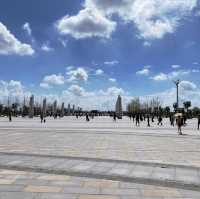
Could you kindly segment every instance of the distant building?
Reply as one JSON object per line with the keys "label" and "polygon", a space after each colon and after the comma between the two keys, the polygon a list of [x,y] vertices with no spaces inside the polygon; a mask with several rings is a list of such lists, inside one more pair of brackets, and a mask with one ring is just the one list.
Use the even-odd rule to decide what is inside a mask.
{"label": "distant building", "polygon": [[118,119],[122,119],[123,112],[122,107],[122,99],[120,95],[119,95],[117,99],[116,105],[115,109],[116,115],[118,118]]}
{"label": "distant building", "polygon": [[33,94],[30,98],[29,105],[29,118],[33,118],[34,116],[34,96]]}

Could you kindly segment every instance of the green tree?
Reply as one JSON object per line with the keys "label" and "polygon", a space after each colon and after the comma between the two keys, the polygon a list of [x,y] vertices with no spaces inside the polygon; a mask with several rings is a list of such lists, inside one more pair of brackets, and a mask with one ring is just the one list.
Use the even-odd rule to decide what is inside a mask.
{"label": "green tree", "polygon": [[183,103],[184,107],[187,111],[188,114],[188,110],[191,106],[191,101],[187,101]]}

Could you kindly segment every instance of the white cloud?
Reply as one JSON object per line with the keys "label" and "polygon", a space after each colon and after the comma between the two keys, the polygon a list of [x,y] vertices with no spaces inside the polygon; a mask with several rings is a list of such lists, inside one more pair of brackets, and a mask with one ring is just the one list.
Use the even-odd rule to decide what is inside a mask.
{"label": "white cloud", "polygon": [[173,33],[181,24],[181,20],[188,16],[193,10],[197,5],[197,0],[173,0],[175,1],[169,0],[136,0],[109,0],[111,1],[105,0],[85,0],[85,7],[93,9],[97,9],[105,16],[111,17],[113,14],[117,14],[126,22],[133,23],[137,27],[138,31],[138,37],[146,40],[159,39],[163,38],[167,33]]}
{"label": "white cloud", "polygon": [[196,73],[200,72],[200,71],[195,69],[190,69],[192,70],[181,70],[173,71],[167,74],[165,73],[160,73],[150,78],[156,81],[172,80],[183,77],[184,76],[188,75],[192,73]]}
{"label": "white cloud", "polygon": [[45,76],[40,84],[40,87],[45,88],[50,88],[52,84],[53,85],[63,85],[65,83],[65,79],[64,76],[60,75],[62,74],[57,75],[55,74],[51,74],[53,75]]}
{"label": "white cloud", "polygon": [[58,41],[63,45],[61,46],[66,47],[68,42],[67,40],[59,38]]}
{"label": "white cloud", "polygon": [[121,88],[113,87],[111,87],[106,90],[107,91],[100,90],[99,93],[103,95],[110,96],[116,96],[125,94],[124,90]]}
{"label": "white cloud", "polygon": [[96,71],[96,75],[100,75],[104,74],[104,71],[101,69],[97,69]]}
{"label": "white cloud", "polygon": [[119,64],[119,61],[115,60],[111,61],[107,61],[103,63],[106,65],[110,65],[111,66]]}
{"label": "white cloud", "polygon": [[65,69],[68,71],[69,71],[75,68],[74,66],[69,66]]}
{"label": "white cloud", "polygon": [[171,68],[176,69],[178,69],[182,67],[179,65],[171,65]]}
{"label": "white cloud", "polygon": [[153,44],[151,42],[147,41],[146,41],[142,44],[146,47],[149,47]]}
{"label": "white cloud", "polygon": [[163,81],[168,79],[168,76],[167,75],[163,73],[158,73],[160,74],[153,76],[155,77],[152,77],[153,80],[158,81]]}
{"label": "white cloud", "polygon": [[78,13],[78,15],[74,16],[68,16],[68,15],[59,20],[56,25],[57,29],[61,35],[70,35],[76,39],[90,38],[93,37],[109,38],[116,27],[116,23],[108,19],[99,13],[98,10],[94,9],[85,8]]}
{"label": "white cloud", "polygon": [[185,91],[193,91],[197,89],[197,85],[192,82],[188,81],[181,81],[180,86],[180,88],[184,90]]}
{"label": "white cloud", "polygon": [[85,81],[85,83],[88,79],[88,73],[83,67],[79,67],[79,68],[73,70],[73,69],[66,72],[68,73],[66,73],[68,77],[68,81],[70,82],[75,81]]}
{"label": "white cloud", "polygon": [[45,52],[50,52],[55,50],[51,47],[50,46],[48,42],[46,43],[45,43],[41,46],[41,50]]}
{"label": "white cloud", "polygon": [[86,92],[84,88],[79,86],[80,85],[71,85],[68,90],[68,91],[72,92],[72,94],[76,96],[89,97],[93,96],[95,94],[92,92]]}
{"label": "white cloud", "polygon": [[10,103],[12,103],[18,99],[22,101],[25,95],[26,96],[30,96],[30,92],[27,92],[25,89],[25,88],[20,81],[13,80],[7,81],[0,80],[0,99],[1,103],[7,104],[9,97]]}
{"label": "white cloud", "polygon": [[22,28],[30,37],[32,35],[32,31],[29,23],[27,21],[22,27]]}
{"label": "white cloud", "polygon": [[150,72],[150,70],[148,69],[143,69],[136,72],[137,75],[141,75],[148,76]]}
{"label": "white cloud", "polygon": [[51,88],[51,87],[48,83],[42,82],[41,81],[40,86],[41,88],[45,88],[46,89]]}
{"label": "white cloud", "polygon": [[147,76],[150,74],[150,70],[151,66],[149,65],[145,66],[144,65],[143,69],[140,70],[136,72],[136,75],[140,75]]}
{"label": "white cloud", "polygon": [[5,55],[11,55],[13,54],[22,56],[27,55],[32,55],[34,54],[34,50],[32,49],[31,45],[20,42],[7,28],[5,25],[0,22],[0,54]]}
{"label": "white cloud", "polygon": [[117,80],[114,78],[109,78],[109,81],[113,83],[115,83]]}

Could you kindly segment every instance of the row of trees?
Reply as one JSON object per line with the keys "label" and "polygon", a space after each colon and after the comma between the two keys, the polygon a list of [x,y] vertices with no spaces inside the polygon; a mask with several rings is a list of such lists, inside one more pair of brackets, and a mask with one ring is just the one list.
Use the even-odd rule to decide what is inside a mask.
{"label": "row of trees", "polygon": [[127,106],[127,112],[130,114],[136,114],[138,113],[145,114],[162,115],[167,117],[171,114],[177,111],[182,112],[188,115],[188,117],[195,117],[199,115],[200,113],[200,108],[196,107],[195,107],[192,109],[189,108],[192,106],[191,101],[185,101],[183,104],[183,108],[178,108],[176,103],[173,104],[173,108],[168,106],[164,107],[162,106],[162,102],[158,97],[148,100],[142,100],[139,98],[134,98]]}

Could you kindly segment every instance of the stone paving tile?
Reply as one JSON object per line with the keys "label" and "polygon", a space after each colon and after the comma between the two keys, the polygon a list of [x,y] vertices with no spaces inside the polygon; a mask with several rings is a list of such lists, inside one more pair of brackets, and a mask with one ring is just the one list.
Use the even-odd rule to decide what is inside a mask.
{"label": "stone paving tile", "polygon": [[113,188],[115,189],[111,188],[110,189],[108,188],[104,188],[102,189],[101,190],[101,194],[113,195],[117,195],[121,196],[124,195],[131,196],[129,195],[134,196],[140,196],[140,193],[138,189],[121,189]]}
{"label": "stone paving tile", "polygon": [[37,178],[37,179],[41,180],[56,181],[68,181],[72,178],[70,176],[66,176],[56,175],[42,175]]}
{"label": "stone paving tile", "polygon": [[24,185],[0,185],[0,192],[13,192],[22,191],[24,189]]}
{"label": "stone paving tile", "polygon": [[164,168],[158,167],[157,167],[153,170],[152,177],[153,179],[170,180],[175,180],[175,174],[176,170],[174,166],[173,168],[171,167]]}
{"label": "stone paving tile", "polygon": [[188,181],[188,183],[192,182],[196,184],[200,184],[200,176],[198,174],[198,170],[192,169],[194,170],[183,169],[177,168],[176,170],[176,174],[175,179],[179,181],[182,181],[187,183]]}
{"label": "stone paving tile", "polygon": [[96,167],[92,167],[90,170],[90,172],[93,174],[97,174],[102,173],[105,174],[106,173],[111,169],[107,167],[98,166],[94,166]]}
{"label": "stone paving tile", "polygon": [[180,198],[181,196],[181,195],[179,191],[175,189],[171,189],[164,187],[165,188],[157,187],[156,190],[154,186],[154,189],[147,189],[141,190],[142,196],[147,197],[173,197],[177,198],[175,197]]}
{"label": "stone paving tile", "polygon": [[112,175],[123,176],[129,176],[129,175],[133,168],[129,169],[131,168],[128,169],[126,168],[114,168],[107,172],[108,175]]}
{"label": "stone paving tile", "polygon": [[130,174],[129,176],[132,177],[138,177],[147,178],[151,178],[153,171],[155,167],[153,166],[148,166],[136,165],[134,169]]}
{"label": "stone paving tile", "polygon": [[0,185],[7,185],[12,184],[16,181],[13,179],[0,179]]}
{"label": "stone paving tile", "polygon": [[77,199],[120,199],[120,197],[118,196],[113,196],[99,195],[82,195]]}
{"label": "stone paving tile", "polygon": [[100,194],[100,190],[99,188],[87,187],[66,187],[63,189],[63,193],[72,194]]}
{"label": "stone paving tile", "polygon": [[39,193],[58,193],[62,191],[62,188],[61,187],[45,186],[44,186],[28,185],[28,186],[24,188],[24,192],[28,192]]}
{"label": "stone paving tile", "polygon": [[88,187],[103,188],[118,188],[119,186],[119,182],[110,180],[104,180],[90,179],[91,180],[86,180],[83,185],[84,187]]}
{"label": "stone paving tile", "polygon": [[33,199],[77,199],[78,197],[78,195],[74,194],[61,194],[49,193],[51,194],[47,193],[41,193],[43,194],[39,194],[36,198]]}
{"label": "stone paving tile", "polygon": [[45,186],[49,184],[50,183],[46,180],[42,180],[32,179],[17,179],[15,182],[16,185],[26,185],[26,184],[30,185],[41,186]]}
{"label": "stone paving tile", "polygon": [[32,193],[18,192],[3,192],[5,193],[0,193],[0,198],[3,199],[37,199],[38,197],[36,193]]}

